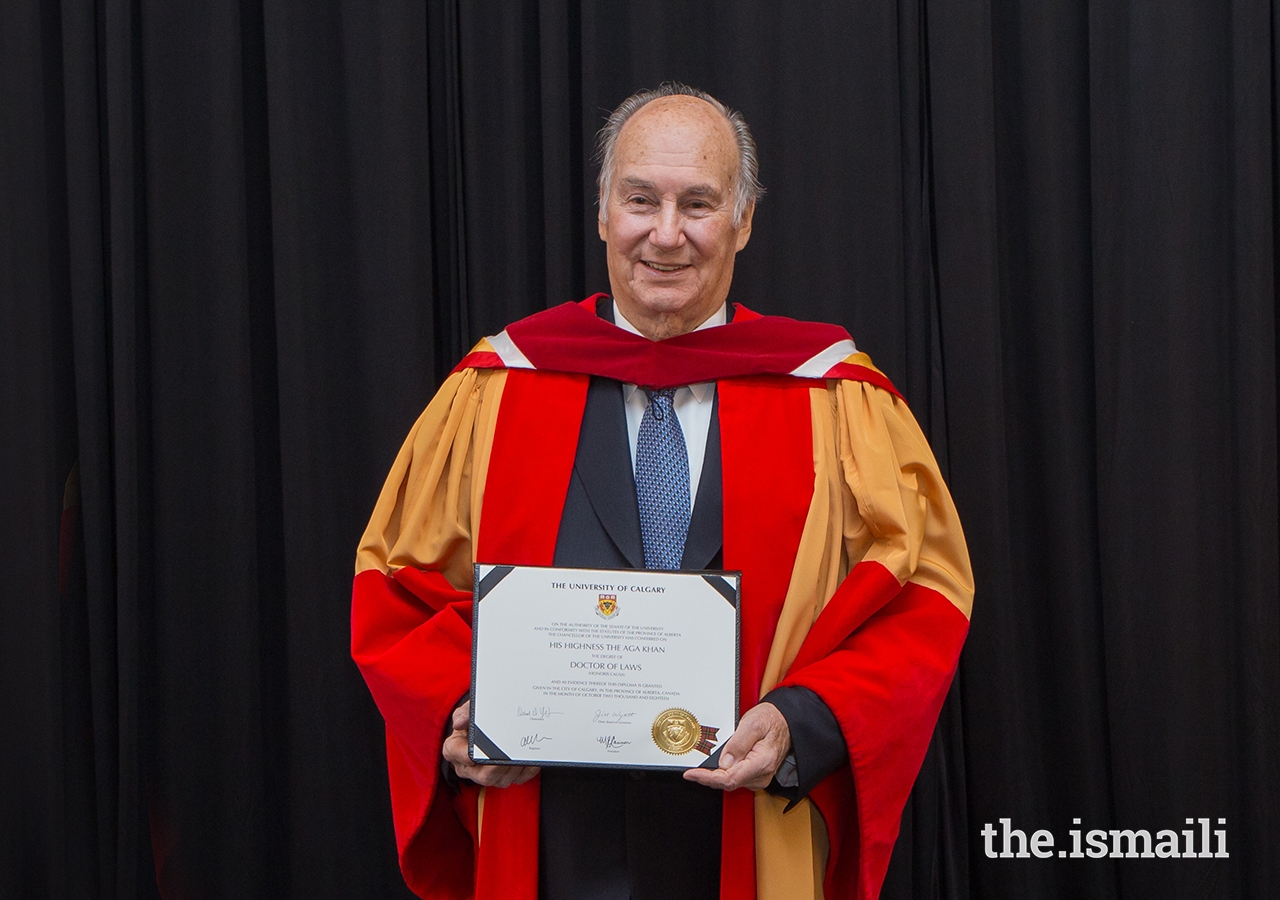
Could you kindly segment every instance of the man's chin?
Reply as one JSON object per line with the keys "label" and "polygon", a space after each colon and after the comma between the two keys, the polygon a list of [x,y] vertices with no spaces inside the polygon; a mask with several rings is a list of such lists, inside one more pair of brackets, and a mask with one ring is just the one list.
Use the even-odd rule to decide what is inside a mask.
{"label": "man's chin", "polygon": [[647,290],[633,296],[632,303],[639,308],[639,314],[651,317],[683,317],[699,307],[700,297],[692,291],[684,290]]}

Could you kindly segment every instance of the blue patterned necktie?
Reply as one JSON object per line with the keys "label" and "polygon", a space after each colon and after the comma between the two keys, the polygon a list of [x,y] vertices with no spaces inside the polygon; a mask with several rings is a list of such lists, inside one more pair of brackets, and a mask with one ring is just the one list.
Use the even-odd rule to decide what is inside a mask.
{"label": "blue patterned necktie", "polygon": [[674,389],[647,391],[649,399],[638,433],[635,478],[646,569],[679,569],[691,516],[689,463],[684,436],[673,407]]}

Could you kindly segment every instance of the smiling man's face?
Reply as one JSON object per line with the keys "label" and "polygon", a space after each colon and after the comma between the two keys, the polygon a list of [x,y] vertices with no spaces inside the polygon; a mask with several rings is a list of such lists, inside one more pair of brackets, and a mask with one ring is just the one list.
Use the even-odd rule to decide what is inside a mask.
{"label": "smiling man's face", "polygon": [[730,124],[713,106],[693,96],[671,96],[649,102],[627,121],[617,138],[609,196],[600,196],[599,235],[606,242],[610,286],[619,311],[647,337],[657,340],[692,331],[720,307],[728,296],[736,252],[745,246],[750,235],[753,207],[749,205],[738,225],[733,222],[733,195],[739,154]]}

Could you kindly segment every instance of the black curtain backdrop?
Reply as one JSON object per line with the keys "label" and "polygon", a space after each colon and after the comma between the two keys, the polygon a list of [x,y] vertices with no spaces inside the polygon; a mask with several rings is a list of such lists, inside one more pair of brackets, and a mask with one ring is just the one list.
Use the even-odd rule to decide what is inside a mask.
{"label": "black curtain backdrop", "polygon": [[[349,587],[355,545],[398,444],[442,377],[473,342],[518,317],[607,287],[588,155],[603,114],[632,91],[674,77],[703,87],[744,112],[758,135],[766,195],[731,296],[763,312],[840,322],[904,391],[946,470],[967,531],[979,590],[961,669],[909,804],[884,898],[1260,898],[1280,896],[1280,523],[1277,477],[1277,10],[1261,0],[899,0],[895,3],[429,1],[4,0],[0,15],[0,554],[4,601],[0,616],[0,895],[25,898],[405,898],[396,866],[379,716],[347,654]],[[1203,816],[1227,832],[1228,859],[988,859],[983,825],[1052,830],[1061,849],[1071,829],[1182,829]]]}

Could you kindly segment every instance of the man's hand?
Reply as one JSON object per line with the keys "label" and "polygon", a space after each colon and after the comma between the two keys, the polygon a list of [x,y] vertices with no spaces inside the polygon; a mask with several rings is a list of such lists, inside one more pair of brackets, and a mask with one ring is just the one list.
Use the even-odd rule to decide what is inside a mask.
{"label": "man's hand", "polygon": [[445,739],[442,750],[443,758],[452,765],[458,776],[483,786],[500,788],[523,783],[531,779],[539,773],[539,767],[521,766],[501,766],[472,763],[468,755],[468,736],[470,701],[468,700],[452,712],[452,733]]}
{"label": "man's hand", "polygon": [[736,730],[723,747],[717,770],[695,768],[684,771],[684,779],[727,791],[741,787],[753,790],[762,790],[770,783],[791,746],[789,727],[784,716],[773,704],[764,701],[743,715]]}

